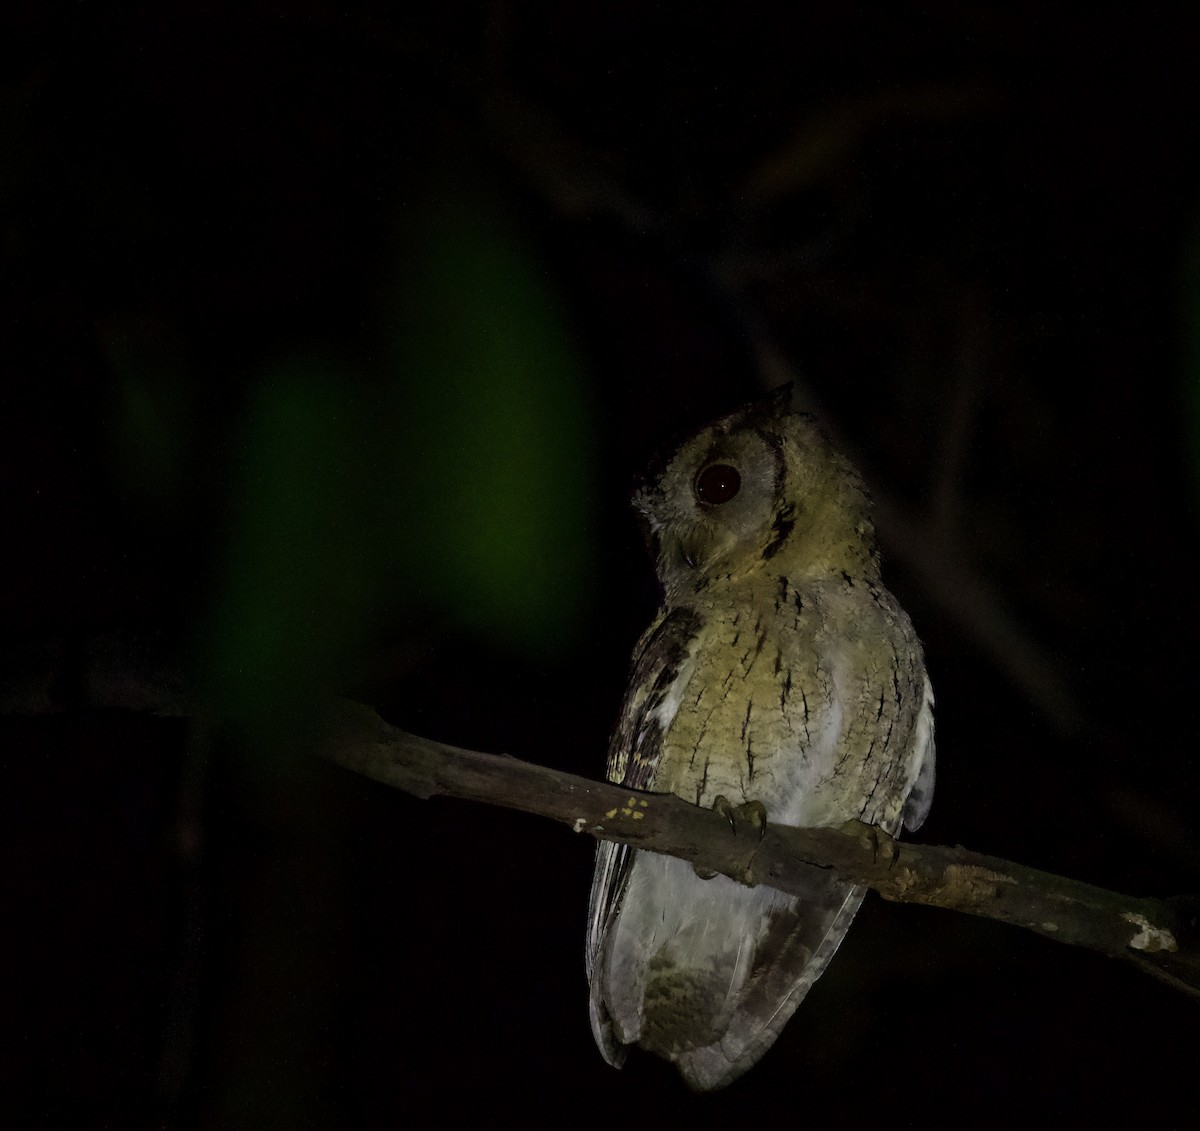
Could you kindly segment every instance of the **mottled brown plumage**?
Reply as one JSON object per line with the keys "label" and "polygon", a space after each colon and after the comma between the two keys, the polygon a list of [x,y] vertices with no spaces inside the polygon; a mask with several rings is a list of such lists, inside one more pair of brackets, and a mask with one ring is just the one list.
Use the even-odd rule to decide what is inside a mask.
{"label": "mottled brown plumage", "polygon": [[[923,821],[933,789],[932,702],[920,647],[908,618],[881,582],[868,496],[852,466],[830,446],[810,417],[788,412],[783,394],[720,419],[687,441],[648,480],[634,501],[648,528],[664,593],[663,608],[635,649],[629,688],[609,752],[608,778],[635,788],[677,794],[697,804],[762,802],[771,821],[794,825],[837,825],[853,817],[894,833]],[[804,897],[740,885],[722,875],[704,879],[679,860],[601,842],[593,885],[588,945],[593,1030],[608,1061],[620,1064],[627,1044],[638,1044],[673,1061],[693,1088],[712,1089],[728,1083],[760,1058],[831,957],[862,900],[861,889],[818,875]]]}

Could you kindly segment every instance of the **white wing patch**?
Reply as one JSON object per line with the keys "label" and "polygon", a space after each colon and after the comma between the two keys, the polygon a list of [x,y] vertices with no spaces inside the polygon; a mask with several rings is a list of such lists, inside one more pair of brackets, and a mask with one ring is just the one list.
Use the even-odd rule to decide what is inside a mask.
{"label": "white wing patch", "polygon": [[662,701],[655,710],[648,716],[658,722],[662,734],[666,735],[681,705],[685,691],[695,671],[696,665],[697,641],[693,640],[689,648],[685,659],[667,690]]}

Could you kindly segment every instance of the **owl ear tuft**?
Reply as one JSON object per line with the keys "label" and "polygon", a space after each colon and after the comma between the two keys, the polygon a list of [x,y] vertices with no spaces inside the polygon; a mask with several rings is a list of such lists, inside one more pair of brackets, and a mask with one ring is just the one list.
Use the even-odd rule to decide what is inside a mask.
{"label": "owl ear tuft", "polygon": [[763,408],[776,415],[786,415],[793,411],[795,387],[794,382],[788,382],[771,390],[762,400]]}
{"label": "owl ear tuft", "polygon": [[796,385],[791,381],[784,385],[777,385],[765,395],[759,397],[744,407],[742,424],[767,423],[768,420],[780,420],[785,417],[789,417],[797,410],[793,403],[796,398]]}
{"label": "owl ear tuft", "polygon": [[790,415],[794,412],[793,404],[795,388],[794,383],[789,382],[773,389],[766,394],[744,406],[738,424],[751,426],[779,420]]}

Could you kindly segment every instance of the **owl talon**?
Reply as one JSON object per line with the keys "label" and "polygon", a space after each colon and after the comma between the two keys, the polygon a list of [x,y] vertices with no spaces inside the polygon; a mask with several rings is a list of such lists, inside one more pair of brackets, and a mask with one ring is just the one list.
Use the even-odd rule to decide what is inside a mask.
{"label": "owl talon", "polygon": [[731,829],[736,836],[736,828],[735,809],[731,802],[723,795],[720,795],[715,798],[712,806],[713,810],[723,815],[729,823]]}
{"label": "owl talon", "polygon": [[890,869],[899,861],[900,851],[899,846],[893,838],[885,836],[881,840],[879,850],[885,856],[888,868]]}
{"label": "owl talon", "polygon": [[712,808],[726,817],[734,834],[738,833],[738,821],[747,823],[758,832],[758,840],[762,840],[766,833],[767,821],[766,809],[762,802],[754,799],[735,807],[725,796],[720,795],[714,799]]}
{"label": "owl talon", "polygon": [[767,814],[765,806],[761,801],[755,799],[746,802],[738,808],[737,813],[753,827],[758,833],[758,837],[760,841],[765,837],[767,829]]}
{"label": "owl talon", "polygon": [[[719,795],[713,800],[712,809],[725,817],[734,836],[738,835],[739,824],[747,824],[758,833],[756,839],[760,843],[765,836],[767,824],[766,807],[761,801],[751,800],[735,806],[724,795]],[[705,880],[712,879],[719,872],[698,866],[694,862],[692,867],[698,877]],[[757,846],[751,847],[744,871],[749,877],[749,863],[757,852]],[[741,882],[754,883],[752,879],[746,878]],[[736,878],[738,873],[728,873]]]}
{"label": "owl talon", "polygon": [[873,826],[868,826],[859,821],[851,820],[841,825],[841,830],[859,840],[863,847],[871,851],[873,864],[877,864],[882,856],[890,869],[899,857],[899,847],[893,839]]}

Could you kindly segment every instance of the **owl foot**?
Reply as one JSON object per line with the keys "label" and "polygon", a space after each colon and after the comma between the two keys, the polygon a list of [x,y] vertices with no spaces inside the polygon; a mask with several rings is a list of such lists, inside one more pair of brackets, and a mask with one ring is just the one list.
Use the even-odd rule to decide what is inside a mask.
{"label": "owl foot", "polygon": [[[712,807],[729,822],[734,837],[738,837],[738,828],[743,831],[740,835],[745,860],[730,872],[726,873],[730,878],[753,886],[756,881],[751,879],[752,865],[763,837],[767,835],[767,807],[760,801],[747,801],[737,806],[725,797],[716,797]],[[711,880],[716,873],[706,868],[698,868],[692,863],[692,870],[703,880]],[[746,828],[749,824],[751,833],[746,837]]]}
{"label": "owl foot", "polygon": [[856,838],[865,848],[871,851],[873,863],[878,863],[882,858],[889,869],[899,857],[899,848],[895,840],[875,827],[855,820],[851,820],[843,823],[841,831]]}
{"label": "owl foot", "polygon": [[738,823],[749,824],[752,830],[756,831],[759,841],[765,836],[767,821],[765,805],[757,800],[751,800],[735,807],[724,795],[716,796],[712,808],[726,817],[734,834],[738,835]]}
{"label": "owl foot", "polygon": [[[735,836],[739,834],[739,825],[749,825],[752,832],[756,833],[758,842],[765,836],[767,822],[765,805],[756,799],[735,807],[724,795],[715,797],[712,808],[728,820],[731,830]],[[719,873],[708,869],[699,867],[693,864],[693,869],[701,879],[710,879]]]}

